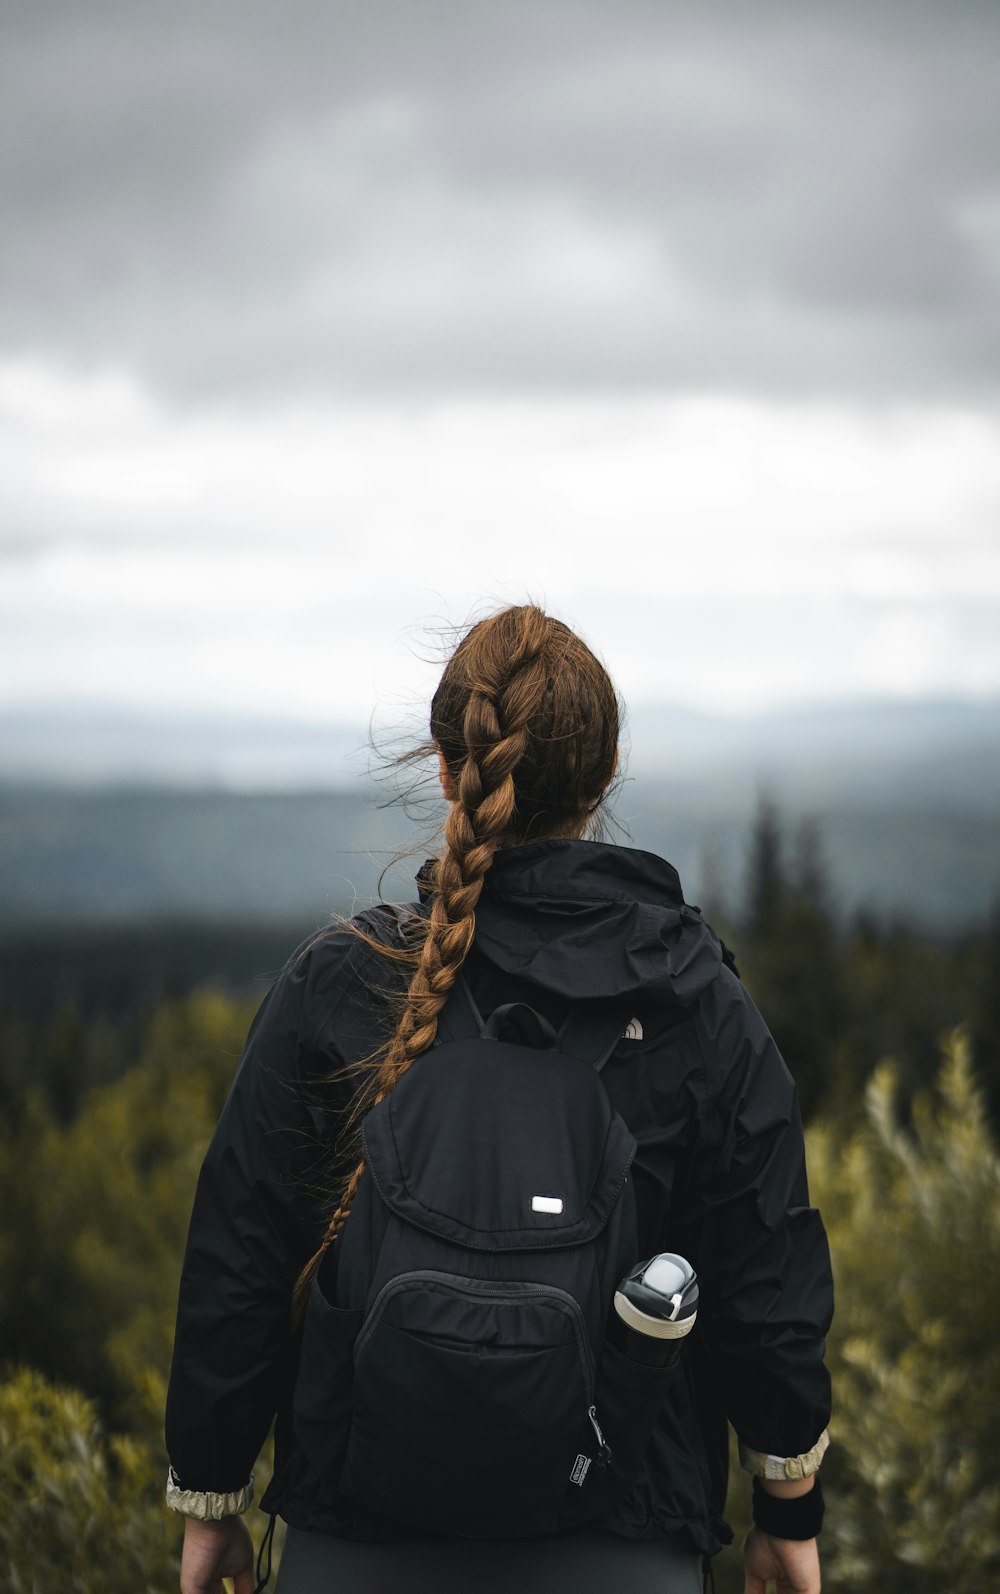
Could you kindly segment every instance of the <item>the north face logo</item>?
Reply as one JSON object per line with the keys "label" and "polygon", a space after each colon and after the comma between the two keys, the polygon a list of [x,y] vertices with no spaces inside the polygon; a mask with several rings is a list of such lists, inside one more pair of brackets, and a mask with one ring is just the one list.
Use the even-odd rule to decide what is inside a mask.
{"label": "the north face logo", "polygon": [[622,1034],[622,1039],[633,1041],[637,1041],[643,1039],[643,1028],[641,1022],[638,1017],[633,1017],[629,1022]]}

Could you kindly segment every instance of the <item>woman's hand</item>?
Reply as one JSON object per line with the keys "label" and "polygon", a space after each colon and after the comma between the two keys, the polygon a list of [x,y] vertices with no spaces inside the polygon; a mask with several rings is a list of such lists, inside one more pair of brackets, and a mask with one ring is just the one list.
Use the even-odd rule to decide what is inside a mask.
{"label": "woman's hand", "polygon": [[190,1516],[185,1519],[185,1533],[181,1563],[180,1594],[224,1594],[222,1578],[234,1578],[234,1594],[253,1594],[255,1585],[252,1538],[241,1516],[231,1516],[218,1521],[203,1522]]}
{"label": "woman's hand", "polygon": [[795,1540],[773,1538],[754,1526],[748,1535],[744,1546],[745,1594],[766,1594],[766,1584],[769,1579],[775,1580],[777,1594],[820,1594],[821,1583],[817,1539]]}

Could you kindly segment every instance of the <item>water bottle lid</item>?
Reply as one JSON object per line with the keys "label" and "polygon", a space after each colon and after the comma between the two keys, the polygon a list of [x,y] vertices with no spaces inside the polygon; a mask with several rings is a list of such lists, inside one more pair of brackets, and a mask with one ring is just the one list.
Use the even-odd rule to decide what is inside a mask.
{"label": "water bottle lid", "polygon": [[671,1253],[661,1253],[650,1261],[643,1272],[641,1282],[648,1288],[668,1298],[682,1293],[693,1277],[693,1270],[683,1258]]}
{"label": "water bottle lid", "polygon": [[637,1264],[619,1284],[613,1303],[618,1315],[640,1332],[659,1338],[675,1338],[685,1336],[693,1326],[697,1314],[698,1288],[695,1271],[686,1259],[674,1253],[666,1252]]}

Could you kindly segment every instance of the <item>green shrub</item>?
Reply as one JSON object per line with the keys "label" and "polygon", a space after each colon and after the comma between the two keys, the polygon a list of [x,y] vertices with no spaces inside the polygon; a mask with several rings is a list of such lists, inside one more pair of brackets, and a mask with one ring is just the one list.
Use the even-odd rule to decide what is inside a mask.
{"label": "green shrub", "polygon": [[966,1035],[957,1030],[948,1037],[936,1089],[913,1100],[911,1127],[903,1128],[897,1106],[898,1073],[892,1064],[881,1065],[867,1088],[868,1125],[842,1144],[832,1122],[812,1129],[809,1147],[812,1198],[824,1212],[834,1257],[838,1307],[829,1351],[834,1387],[833,1445],[824,1471],[829,1501],[825,1586],[830,1590],[873,1588],[887,1594],[946,1587],[953,1594],[981,1594],[1000,1585],[1000,1484],[997,1467],[996,1413],[1000,1408],[1000,1349],[996,1329],[1000,1247],[1000,1161],[972,1072]]}
{"label": "green shrub", "polygon": [[6,1360],[32,1363],[51,1378],[86,1390],[118,1429],[140,1431],[162,1415],[163,1381],[168,1368],[181,1260],[198,1168],[240,1056],[250,1015],[248,1009],[210,990],[160,1008],[135,1067],[120,1079],[90,1091],[71,1124],[56,1122],[38,1100],[27,1104],[15,1133],[0,1142],[0,1194],[9,1190],[18,1221],[0,1252],[0,1338]]}
{"label": "green shrub", "polygon": [[176,1517],[162,1505],[164,1468],[155,1469],[147,1450],[135,1439],[103,1432],[92,1403],[76,1391],[49,1383],[33,1370],[21,1369],[0,1385],[0,1588],[7,1594],[135,1594],[175,1594],[179,1573],[179,1537]]}
{"label": "green shrub", "polygon": [[[0,1242],[0,1299],[7,1381],[0,1385],[0,1594],[138,1594],[176,1594],[183,1523],[163,1502],[167,1460],[163,1445],[163,1413],[181,1259],[198,1169],[240,1056],[251,1012],[208,989],[159,1010],[137,1065],[120,1079],[89,1091],[71,1123],[55,1122],[39,1098],[26,1102],[17,1127],[0,1140],[0,1194],[9,1195],[18,1218]],[[256,1498],[261,1498],[272,1470],[269,1444],[255,1469]],[[247,1523],[258,1540],[267,1520],[252,1509]],[[278,1565],[282,1536],[274,1541]],[[14,1364],[36,1362],[42,1371]]]}

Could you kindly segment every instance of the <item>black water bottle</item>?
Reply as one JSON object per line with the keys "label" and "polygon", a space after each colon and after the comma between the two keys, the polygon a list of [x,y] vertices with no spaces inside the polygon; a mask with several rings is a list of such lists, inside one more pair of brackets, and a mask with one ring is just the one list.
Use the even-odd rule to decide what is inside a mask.
{"label": "black water bottle", "polygon": [[698,1292],[697,1277],[690,1263],[679,1254],[664,1252],[637,1264],[619,1283],[613,1300],[618,1320],[614,1338],[619,1347],[632,1360],[660,1366],[670,1365],[677,1360],[685,1338],[691,1332],[697,1316]]}

